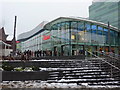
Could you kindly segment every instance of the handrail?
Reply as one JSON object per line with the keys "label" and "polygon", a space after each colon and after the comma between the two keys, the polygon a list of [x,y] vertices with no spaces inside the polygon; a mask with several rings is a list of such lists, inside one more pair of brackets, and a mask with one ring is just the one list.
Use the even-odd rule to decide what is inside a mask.
{"label": "handrail", "polygon": [[106,55],[106,53],[104,52],[100,53],[102,52],[97,51],[97,53],[104,54],[106,56],[110,56],[108,57],[118,60],[120,59],[114,57],[110,55]]}
{"label": "handrail", "polygon": [[120,71],[120,69],[117,67],[108,62],[103,59],[102,59],[98,56],[97,56],[91,52],[87,51],[89,53],[99,59],[105,62],[110,65],[110,66],[115,68]]}

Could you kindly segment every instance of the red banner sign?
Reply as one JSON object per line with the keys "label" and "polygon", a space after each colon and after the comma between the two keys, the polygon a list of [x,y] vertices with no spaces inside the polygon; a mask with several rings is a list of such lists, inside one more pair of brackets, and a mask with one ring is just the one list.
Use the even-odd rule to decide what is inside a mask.
{"label": "red banner sign", "polygon": [[43,40],[47,40],[50,39],[50,35],[43,35]]}
{"label": "red banner sign", "polygon": [[16,43],[20,43],[20,41],[16,41]]}

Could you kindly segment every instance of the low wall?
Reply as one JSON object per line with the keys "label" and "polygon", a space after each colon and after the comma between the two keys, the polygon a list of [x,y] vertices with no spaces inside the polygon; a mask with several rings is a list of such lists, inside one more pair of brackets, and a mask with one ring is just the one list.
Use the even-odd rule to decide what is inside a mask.
{"label": "low wall", "polygon": [[4,65],[14,67],[29,67],[33,66],[40,67],[41,66],[41,62],[39,61],[6,61],[4,62],[3,60],[2,65]]}
{"label": "low wall", "polygon": [[49,75],[47,71],[36,71],[26,72],[12,71],[3,71],[2,74],[2,81],[18,81],[31,80],[40,80],[44,81],[48,79]]}

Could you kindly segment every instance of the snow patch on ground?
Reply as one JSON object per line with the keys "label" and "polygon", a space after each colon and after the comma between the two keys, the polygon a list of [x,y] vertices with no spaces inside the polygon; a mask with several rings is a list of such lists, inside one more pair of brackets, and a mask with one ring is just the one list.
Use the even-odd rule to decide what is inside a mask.
{"label": "snow patch on ground", "polygon": [[[47,83],[47,81],[43,81],[38,80],[34,81],[3,81],[2,84],[2,88],[84,88],[82,87],[89,88],[100,88],[98,87],[102,88],[100,87],[109,88],[120,88],[120,87],[116,86],[97,86],[99,85],[93,86],[89,86],[88,83],[81,83],[81,85],[77,85],[76,83],[69,83],[71,84],[63,83]],[[64,81],[64,79],[59,80],[62,81]]]}
{"label": "snow patch on ground", "polygon": [[2,83],[2,87],[5,88],[5,87],[10,88],[76,88],[81,87],[74,83],[73,84],[71,83],[72,84],[60,83],[48,83],[45,81],[37,81],[39,82],[35,81],[23,81],[25,82],[19,81],[5,81]]}

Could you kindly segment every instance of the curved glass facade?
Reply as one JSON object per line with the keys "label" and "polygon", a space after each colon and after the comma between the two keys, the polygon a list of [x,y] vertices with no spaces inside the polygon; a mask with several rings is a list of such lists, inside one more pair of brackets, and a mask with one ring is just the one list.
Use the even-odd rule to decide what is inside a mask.
{"label": "curved glass facade", "polygon": [[120,50],[120,39],[119,32],[113,28],[106,25],[99,24],[92,22],[84,20],[70,19],[63,19],[59,18],[45,25],[44,28],[43,32],[39,33],[28,39],[20,43],[21,45],[21,49],[22,51],[26,50],[30,50],[34,51],[39,50],[48,50],[52,51],[52,55],[55,56],[60,56],[62,55],[67,56],[83,54],[84,49],[85,49],[92,52],[97,51],[101,49],[107,52],[111,50],[118,54],[120,53],[119,48]]}

